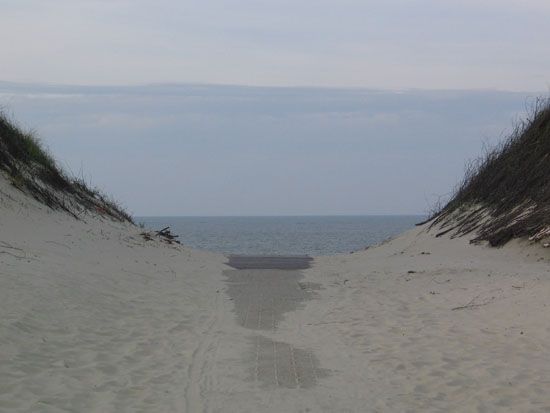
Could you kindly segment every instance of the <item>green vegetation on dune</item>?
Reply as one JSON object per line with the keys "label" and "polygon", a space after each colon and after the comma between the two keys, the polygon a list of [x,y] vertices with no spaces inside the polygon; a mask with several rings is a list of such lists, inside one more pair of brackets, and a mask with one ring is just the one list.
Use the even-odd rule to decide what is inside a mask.
{"label": "green vegetation on dune", "polygon": [[527,119],[519,123],[508,139],[476,161],[469,165],[464,179],[458,187],[449,203],[433,216],[432,227],[439,226],[442,230],[438,235],[449,233],[457,236],[473,233],[477,234],[472,242],[487,241],[494,246],[501,246],[513,238],[528,237],[535,240],[550,236],[550,100],[537,100],[537,102]]}
{"label": "green vegetation on dune", "polygon": [[0,171],[4,172],[14,186],[54,209],[62,209],[78,218],[84,211],[107,216],[117,220],[133,222],[131,216],[112,200],[103,195],[99,190],[91,188],[82,180],[71,177],[63,171],[33,133],[23,131],[4,114],[0,114]]}

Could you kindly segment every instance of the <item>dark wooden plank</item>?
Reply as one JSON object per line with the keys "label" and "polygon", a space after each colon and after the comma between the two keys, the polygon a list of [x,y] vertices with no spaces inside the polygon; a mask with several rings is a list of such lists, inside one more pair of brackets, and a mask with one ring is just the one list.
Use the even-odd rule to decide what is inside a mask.
{"label": "dark wooden plank", "polygon": [[313,258],[306,256],[249,256],[231,255],[227,264],[232,267],[239,270],[250,269],[269,269],[292,270],[300,270],[310,268]]}

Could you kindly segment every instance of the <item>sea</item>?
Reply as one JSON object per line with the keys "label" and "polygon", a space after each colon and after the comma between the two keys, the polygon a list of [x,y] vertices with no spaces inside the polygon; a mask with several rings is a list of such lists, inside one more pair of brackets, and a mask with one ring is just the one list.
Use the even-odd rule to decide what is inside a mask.
{"label": "sea", "polygon": [[425,217],[417,215],[390,216],[324,216],[232,217],[136,217],[136,222],[144,224],[148,228],[154,230],[170,227],[172,233],[177,234],[182,244],[195,248],[228,254],[247,255],[304,255],[315,256],[354,252],[379,243],[412,228]]}

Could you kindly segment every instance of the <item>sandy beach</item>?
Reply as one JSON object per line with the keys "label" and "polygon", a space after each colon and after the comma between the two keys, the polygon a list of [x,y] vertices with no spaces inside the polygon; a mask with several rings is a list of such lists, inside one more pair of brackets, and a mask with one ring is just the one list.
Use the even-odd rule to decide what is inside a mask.
{"label": "sandy beach", "polygon": [[421,226],[387,243],[353,254],[316,258],[299,269],[270,269],[229,267],[227,257],[153,239],[146,242],[138,227],[87,214],[79,221],[65,213],[48,209],[1,179],[0,288],[0,410],[14,412],[296,412],[479,411],[549,411],[550,397],[546,390],[550,375],[550,362],[546,347],[549,338],[547,297],[550,291],[548,249],[517,240],[500,249],[468,244],[468,238],[437,238]]}
{"label": "sandy beach", "polygon": [[1,63],[0,68],[0,413],[550,413],[550,53],[550,0],[470,1],[208,1],[0,0]]}

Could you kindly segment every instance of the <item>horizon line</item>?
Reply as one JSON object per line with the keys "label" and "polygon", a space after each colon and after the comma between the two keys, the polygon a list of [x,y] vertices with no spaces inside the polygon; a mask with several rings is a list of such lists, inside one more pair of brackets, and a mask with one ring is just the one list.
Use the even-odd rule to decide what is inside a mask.
{"label": "horizon line", "polygon": [[549,90],[543,91],[502,89],[494,88],[420,88],[415,87],[399,88],[382,88],[370,86],[348,86],[304,85],[266,85],[219,83],[195,82],[180,82],[176,81],[154,82],[124,83],[96,83],[92,84],[76,83],[67,83],[36,81],[13,81],[0,79],[0,86],[21,86],[44,87],[53,88],[57,87],[78,88],[144,88],[167,87],[179,87],[183,86],[192,87],[208,87],[231,88],[256,89],[281,89],[326,90],[355,91],[386,92],[400,93],[415,92],[462,92],[469,93],[484,92],[503,93],[526,94],[532,93],[537,94],[550,94]]}

